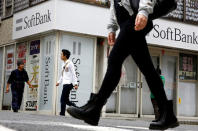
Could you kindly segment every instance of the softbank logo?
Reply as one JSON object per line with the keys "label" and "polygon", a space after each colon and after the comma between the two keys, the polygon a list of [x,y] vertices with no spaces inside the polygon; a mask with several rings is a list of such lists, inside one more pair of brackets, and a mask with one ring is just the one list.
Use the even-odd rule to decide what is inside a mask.
{"label": "softbank logo", "polygon": [[16,25],[21,25],[16,27],[16,31],[18,31],[22,30],[22,26],[21,23],[23,22],[23,18],[20,18],[16,20]]}
{"label": "softbank logo", "polygon": [[16,19],[16,31],[20,31],[24,29],[25,31],[25,29],[29,29],[36,26],[51,22],[51,14],[50,10],[47,10],[47,12],[43,14],[39,12],[37,12],[30,17],[28,16],[26,16],[23,18]]}

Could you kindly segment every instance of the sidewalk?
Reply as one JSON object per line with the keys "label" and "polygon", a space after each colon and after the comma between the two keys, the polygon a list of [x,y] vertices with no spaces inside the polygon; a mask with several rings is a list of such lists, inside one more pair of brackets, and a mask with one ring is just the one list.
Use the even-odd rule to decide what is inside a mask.
{"label": "sidewalk", "polygon": [[[19,131],[66,131],[64,130],[71,131],[110,131],[108,130],[117,131],[148,131],[149,129],[150,122],[152,121],[152,118],[136,118],[131,116],[129,119],[130,114],[125,116],[129,117],[123,117],[118,116],[114,117],[106,117],[101,119],[98,126],[92,126],[87,124],[82,121],[73,118],[69,116],[64,117],[57,115],[44,115],[36,113],[24,112],[14,113],[10,111],[0,111],[0,125],[4,127]],[[172,129],[168,129],[167,131],[198,131],[197,120],[182,119],[178,119],[180,120],[180,126],[176,128]],[[188,124],[196,124],[194,125],[186,125]],[[0,126],[0,131],[1,131],[1,127]]]}
{"label": "sidewalk", "polygon": [[[123,116],[118,115],[116,116],[115,114],[115,116],[108,114],[107,114],[103,117],[101,118],[108,119],[114,120],[112,119],[119,120],[134,121],[144,121],[149,123],[155,118],[147,117],[143,117],[139,118],[130,116],[127,115],[123,117]],[[178,120],[180,124],[193,125],[198,125],[198,117],[192,118],[194,117],[188,118],[180,118],[179,116]],[[32,115],[30,116],[34,115],[36,116],[43,115],[47,117],[47,116],[52,117],[58,118],[60,116],[56,115],[49,115],[37,113],[31,113],[20,111],[20,113],[18,113],[14,114],[18,116],[19,115],[25,116]],[[1,118],[3,114],[4,116],[8,115],[8,117],[11,113],[12,114],[14,113],[11,111],[4,111],[0,110],[0,116]],[[66,117],[67,117],[71,118],[70,117],[66,112]]]}
{"label": "sidewalk", "polygon": [[[140,118],[134,117],[119,117],[111,116],[107,116],[103,118],[112,119],[124,120],[135,121],[139,120],[140,121],[145,121],[150,122],[154,119],[152,118],[144,117]],[[193,125],[198,125],[198,118],[178,118],[178,120],[180,124]]]}

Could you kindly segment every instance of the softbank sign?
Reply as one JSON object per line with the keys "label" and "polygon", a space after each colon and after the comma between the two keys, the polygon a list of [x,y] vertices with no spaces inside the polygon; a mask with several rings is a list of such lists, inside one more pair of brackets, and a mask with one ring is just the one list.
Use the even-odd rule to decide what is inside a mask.
{"label": "softbank sign", "polygon": [[147,39],[148,43],[151,44],[171,47],[178,48],[194,50],[197,50],[198,52],[198,27],[181,23],[164,20],[155,20],[154,23],[154,27],[152,31],[148,34]]}
{"label": "softbank sign", "polygon": [[197,32],[191,32],[191,34],[189,34],[185,33],[182,29],[178,28],[172,28],[168,27],[164,30],[159,28],[161,27],[160,26],[159,24],[155,24],[154,26],[154,30],[153,37],[156,38],[164,39],[174,41],[184,42],[185,43],[198,44],[198,34],[195,33]]}
{"label": "softbank sign", "polygon": [[25,25],[24,29],[30,28],[34,26],[40,25],[46,23],[51,22],[51,15],[50,10],[46,10],[48,11],[44,14],[40,14],[42,13],[38,12],[31,16],[31,17],[30,19],[27,15],[24,19]]}
{"label": "softbank sign", "polygon": [[36,26],[51,22],[51,14],[50,10],[47,10],[47,11],[43,13],[44,12],[40,13],[42,12],[35,12],[37,13],[30,15],[32,16],[25,16],[22,18],[16,19],[16,31],[19,31],[29,29]]}
{"label": "softbank sign", "polygon": [[17,39],[33,35],[48,31],[52,30],[54,29],[55,15],[55,3],[54,5],[55,0],[50,0],[38,5],[21,11],[14,14],[13,19],[13,39]]}

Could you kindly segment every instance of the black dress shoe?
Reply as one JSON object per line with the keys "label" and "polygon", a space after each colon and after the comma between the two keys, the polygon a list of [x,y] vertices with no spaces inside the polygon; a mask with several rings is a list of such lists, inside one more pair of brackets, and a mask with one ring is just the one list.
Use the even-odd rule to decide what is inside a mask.
{"label": "black dress shoe", "polygon": [[169,128],[174,128],[178,126],[179,126],[179,121],[178,123],[177,119],[175,119],[171,120],[167,121],[169,120],[161,120],[156,122],[152,122],[150,125],[149,129],[154,130],[165,130]]}
{"label": "black dress shoe", "polygon": [[160,116],[154,120],[152,120],[152,122],[156,122],[160,121]]}
{"label": "black dress shoe", "polygon": [[156,119],[154,120],[151,121],[153,122],[158,122],[160,120]]}
{"label": "black dress shoe", "polygon": [[172,101],[168,101],[166,106],[164,108],[160,117],[160,120],[156,122],[152,122],[150,125],[149,129],[156,130],[165,130],[169,128],[173,128],[179,126],[179,123],[175,115],[174,116],[173,107]]}
{"label": "black dress shoe", "polygon": [[61,116],[65,116],[65,113],[61,113],[60,111],[59,115]]}
{"label": "black dress shoe", "polygon": [[93,98],[97,96],[96,95],[95,93],[91,93],[90,96],[89,101],[84,105],[80,107],[77,108],[86,109],[87,107],[90,103],[90,100],[91,102]]}
{"label": "black dress shoe", "polygon": [[69,107],[67,110],[68,113],[75,118],[82,120],[87,123],[91,125],[97,126],[99,121],[102,108],[104,104],[104,103],[100,101],[98,97],[95,94],[88,102],[88,103],[81,107]]}
{"label": "black dress shoe", "polygon": [[100,118],[100,113],[101,112],[97,111],[96,112],[92,110],[93,111],[86,111],[82,110],[79,108],[73,107],[69,107],[67,110],[70,115],[75,118],[82,120],[85,120],[83,121],[91,125],[97,126]]}
{"label": "black dress shoe", "polygon": [[18,113],[18,110],[16,109],[14,109],[13,112]]}
{"label": "black dress shoe", "polygon": [[77,107],[78,109],[78,107],[75,103],[71,103],[69,106]]}

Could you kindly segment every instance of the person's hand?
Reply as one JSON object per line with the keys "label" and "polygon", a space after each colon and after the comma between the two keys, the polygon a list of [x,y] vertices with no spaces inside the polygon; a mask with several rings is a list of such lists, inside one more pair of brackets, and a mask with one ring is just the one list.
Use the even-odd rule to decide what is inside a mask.
{"label": "person's hand", "polygon": [[136,16],[135,25],[134,29],[137,31],[139,31],[145,28],[147,24],[148,18],[145,16],[141,14],[139,14]]}
{"label": "person's hand", "polygon": [[33,88],[33,87],[30,83],[29,88]]}
{"label": "person's hand", "polygon": [[76,86],[75,84],[74,89],[76,89],[77,91],[78,87],[77,84]]}
{"label": "person's hand", "polygon": [[56,83],[56,86],[59,86],[59,83]]}
{"label": "person's hand", "polygon": [[6,88],[6,92],[4,93],[9,93],[9,88]]}
{"label": "person's hand", "polygon": [[115,33],[111,32],[108,34],[108,45],[113,46],[115,43]]}

